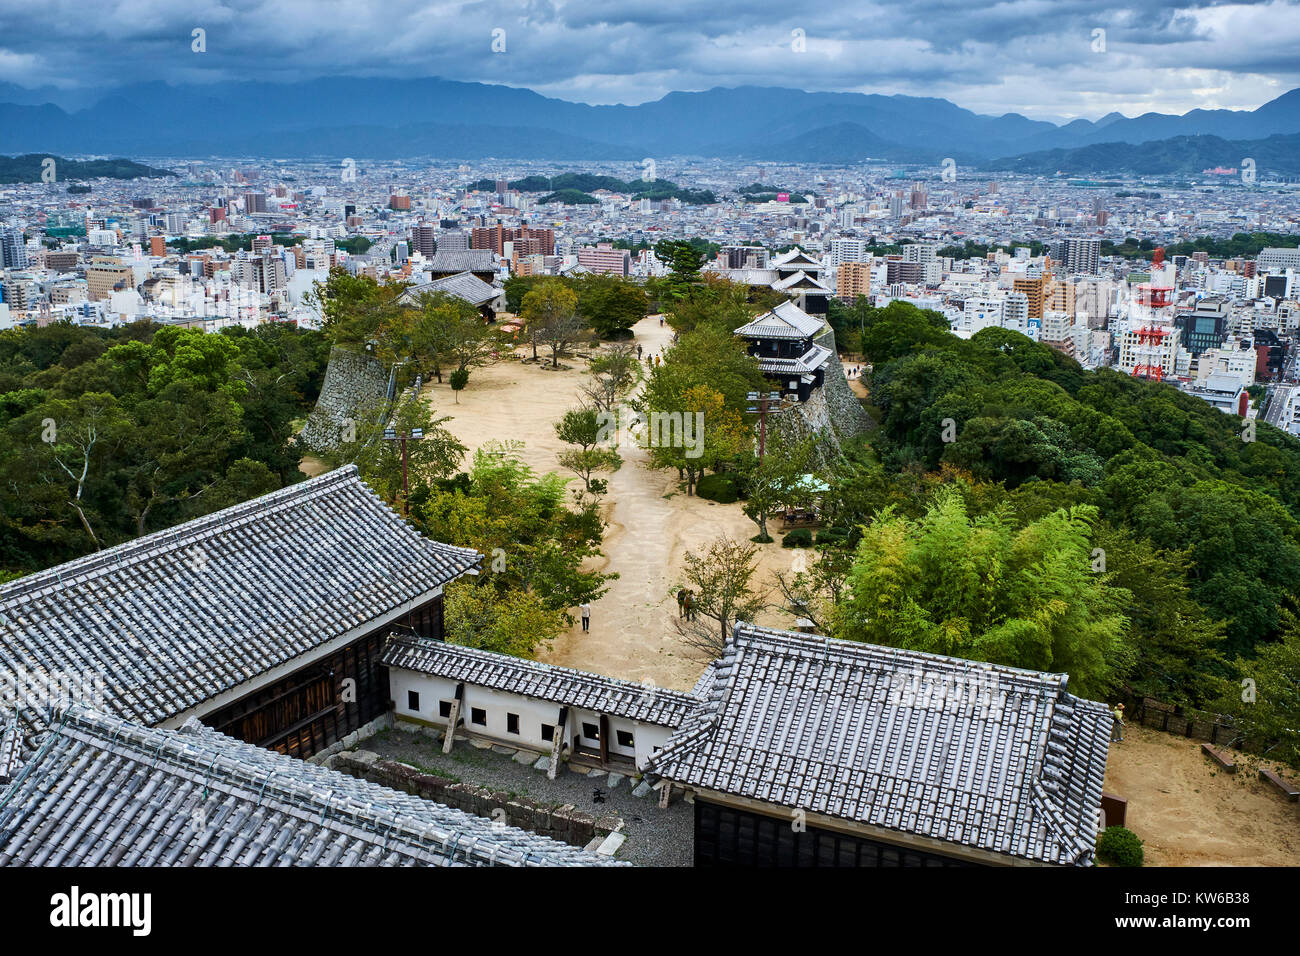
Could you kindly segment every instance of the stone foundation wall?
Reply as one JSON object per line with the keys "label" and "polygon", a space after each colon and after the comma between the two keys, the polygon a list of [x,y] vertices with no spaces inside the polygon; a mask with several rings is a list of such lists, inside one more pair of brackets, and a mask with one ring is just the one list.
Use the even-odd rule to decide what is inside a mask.
{"label": "stone foundation wall", "polygon": [[810,436],[816,439],[816,448],[820,466],[827,467],[840,453],[844,442],[877,426],[849,385],[837,352],[833,330],[827,326],[813,341],[831,350],[831,356],[824,370],[822,386],[813,390],[807,401],[794,405],[773,417],[769,427],[786,438],[797,441]]}
{"label": "stone foundation wall", "polygon": [[390,374],[374,356],[335,346],[331,353],[321,392],[316,405],[299,436],[300,443],[310,450],[319,451],[332,449],[338,445],[347,420],[355,418],[359,408],[388,396]]}
{"label": "stone foundation wall", "polygon": [[362,750],[335,754],[330,763],[332,769],[479,816],[500,821],[506,825],[530,831],[574,846],[585,847],[594,839],[621,829],[623,822],[618,816],[596,816],[568,804],[558,807],[545,806],[528,799],[424,773],[406,764],[380,759],[376,753]]}

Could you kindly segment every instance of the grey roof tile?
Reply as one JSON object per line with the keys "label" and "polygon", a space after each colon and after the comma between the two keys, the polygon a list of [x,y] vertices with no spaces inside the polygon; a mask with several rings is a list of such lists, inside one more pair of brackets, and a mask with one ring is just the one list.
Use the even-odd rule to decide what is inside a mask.
{"label": "grey roof tile", "polygon": [[694,696],[656,686],[618,679],[468,647],[403,635],[395,634],[389,637],[381,662],[386,665],[544,700],[667,727],[678,728],[698,702]]}
{"label": "grey roof tile", "polygon": [[[241,504],[0,586],[0,681],[45,673],[82,678],[73,697],[147,725],[160,723],[430,593],[481,562],[479,553],[427,540],[385,505],[350,465]],[[39,696],[21,709],[28,727],[38,726],[40,708],[60,695]]]}
{"label": "grey roof tile", "polygon": [[594,866],[619,864],[578,848],[226,737],[191,718],[177,731],[148,728],[75,704],[65,704],[50,714],[37,751],[6,788],[0,788],[0,865],[85,866],[433,866]]}
{"label": "grey roof tile", "polygon": [[696,686],[703,702],[650,760],[646,772],[677,782],[1041,862],[1090,864],[1109,741],[1109,713],[1104,706],[1066,693],[1068,677],[757,627],[738,621],[723,653]]}

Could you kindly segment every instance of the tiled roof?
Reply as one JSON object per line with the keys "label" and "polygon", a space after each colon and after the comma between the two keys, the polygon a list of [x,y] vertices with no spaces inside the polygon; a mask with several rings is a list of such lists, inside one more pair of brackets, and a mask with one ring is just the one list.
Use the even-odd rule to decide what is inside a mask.
{"label": "tiled roof", "polygon": [[646,772],[687,785],[1037,862],[1091,864],[1111,723],[1106,707],[1066,693],[1067,675],[1048,674],[737,624],[705,688],[709,696],[650,761]]}
{"label": "tiled roof", "polygon": [[426,292],[443,292],[457,297],[476,306],[492,301],[500,294],[500,290],[480,279],[471,272],[467,271],[407,288],[398,299],[404,303],[414,303],[420,294]]}
{"label": "tiled roof", "polygon": [[823,320],[809,315],[792,302],[787,300],[780,303],[771,310],[760,315],[750,322],[734,330],[734,334],[750,338],[795,339],[808,338],[818,333],[824,325]]}
{"label": "tiled roof", "polygon": [[53,712],[35,754],[7,787],[0,787],[0,866],[414,866],[567,866],[606,865],[609,859],[563,843],[235,740],[190,719],[178,730],[147,728],[72,703]]}
{"label": "tiled roof", "polygon": [[734,282],[752,285],[770,285],[781,277],[775,269],[761,269],[751,268],[729,269],[712,264],[704,267],[700,271],[722,276]]}
{"label": "tiled roof", "polygon": [[769,266],[773,269],[783,268],[787,269],[791,268],[809,266],[820,270],[820,262],[796,245],[795,247],[771,260]]}
{"label": "tiled roof", "polygon": [[831,289],[814,275],[801,271],[777,281],[771,284],[771,288],[777,291],[789,291],[794,290],[808,294],[831,294]]}
{"label": "tiled roof", "polygon": [[[160,723],[426,595],[480,563],[479,553],[427,540],[386,506],[350,465],[241,504],[17,580],[0,587],[0,677],[49,673],[103,678],[102,708],[147,725]],[[38,716],[31,704],[22,711],[27,723],[36,725]]]}
{"label": "tiled roof", "polygon": [[652,685],[627,681],[454,644],[395,634],[390,637],[380,661],[386,665],[602,713],[673,728],[679,727],[698,701],[694,696]]}
{"label": "tiled roof", "polygon": [[436,252],[429,260],[429,270],[435,273],[487,272],[496,270],[496,254],[491,250],[454,250],[456,251]]}
{"label": "tiled roof", "polygon": [[771,374],[791,374],[810,375],[818,370],[829,360],[831,353],[829,349],[814,343],[807,352],[796,358],[765,357],[760,355],[757,362],[763,372]]}

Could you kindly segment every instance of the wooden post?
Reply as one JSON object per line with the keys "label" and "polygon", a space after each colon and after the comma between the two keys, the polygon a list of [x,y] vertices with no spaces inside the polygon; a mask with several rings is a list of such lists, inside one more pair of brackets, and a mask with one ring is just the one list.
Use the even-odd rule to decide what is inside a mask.
{"label": "wooden post", "polygon": [[463,682],[458,683],[449,716],[442,749],[442,753],[448,753],[452,751],[454,734],[459,722],[463,696],[464,686]]}
{"label": "wooden post", "polygon": [[565,706],[560,709],[556,726],[553,732],[550,765],[547,772],[548,778],[552,780],[556,779],[559,763],[562,755],[563,743],[566,733],[565,725],[569,707]]}
{"label": "wooden post", "polygon": [[601,714],[599,718],[599,731],[600,759],[602,766],[606,766],[608,762],[609,752],[608,743],[609,723],[608,718],[605,714]]}

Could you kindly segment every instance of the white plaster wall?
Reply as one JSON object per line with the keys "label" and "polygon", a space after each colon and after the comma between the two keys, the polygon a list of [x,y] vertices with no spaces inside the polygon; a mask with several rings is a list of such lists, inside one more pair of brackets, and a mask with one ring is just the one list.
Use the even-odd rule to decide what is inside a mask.
{"label": "white plaster wall", "polygon": [[[466,683],[462,705],[462,732],[549,754],[552,744],[542,738],[542,723],[558,726],[561,704]],[[390,692],[396,718],[407,716],[437,724],[446,723],[439,713],[439,701],[453,701],[457,682],[394,667],[389,669]],[[663,747],[673,729],[614,716],[609,716],[609,753],[633,758],[639,770],[656,748]],[[584,722],[599,728],[599,713],[571,707],[566,726],[567,741],[571,746],[579,737],[583,746],[597,750],[600,742],[583,734]],[[519,734],[507,731],[507,713],[519,715]],[[485,710],[486,725],[472,723],[473,707]],[[618,740],[619,730],[633,734],[633,747],[623,746]],[[419,693],[418,709],[408,707],[408,690]]]}

